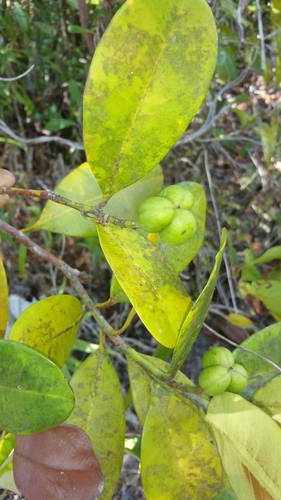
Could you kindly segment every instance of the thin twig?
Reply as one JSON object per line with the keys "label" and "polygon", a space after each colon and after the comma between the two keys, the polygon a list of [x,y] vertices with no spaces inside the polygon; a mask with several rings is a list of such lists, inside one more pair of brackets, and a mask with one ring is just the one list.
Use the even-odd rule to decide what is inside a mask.
{"label": "thin twig", "polygon": [[228,339],[222,335],[220,334],[208,325],[209,324],[204,323],[203,325],[212,333],[219,338],[232,345],[244,351],[254,355],[255,356],[261,359],[267,363],[271,365],[279,372],[281,372],[281,367],[274,362],[268,358],[256,352],[246,348]]}
{"label": "thin twig", "polygon": [[15,77],[5,78],[0,77],[0,81],[3,81],[10,82],[18,80],[24,77],[33,70],[33,69],[35,65],[33,63],[25,72]]}
{"label": "thin twig", "polygon": [[259,34],[261,50],[261,69],[265,71],[266,64],[265,45],[264,35],[262,19],[262,14],[259,0],[255,0],[257,9],[257,13],[258,25]]}
{"label": "thin twig", "polygon": [[243,8],[244,0],[239,0],[236,17],[237,24],[238,24],[239,41],[240,47],[243,43],[244,44],[245,39],[244,34],[244,28],[242,20],[242,12]]}
{"label": "thin twig", "polygon": [[[204,161],[207,178],[211,197],[212,202],[214,209],[219,235],[221,238],[222,229],[220,221],[219,213],[215,198],[209,166],[208,153],[206,149],[204,151]],[[234,309],[236,313],[238,310],[234,288],[227,254],[224,251],[223,256],[226,272],[226,273],[230,291],[232,303]]]}
{"label": "thin twig", "polygon": [[35,138],[29,139],[25,139],[17,135],[4,121],[0,119],[0,130],[5,134],[17,141],[28,146],[32,144],[40,144],[50,142],[58,142],[65,145],[72,147],[78,150],[84,150],[84,144],[76,142],[57,136],[42,136]]}
{"label": "thin twig", "polygon": [[225,105],[216,115],[217,102],[226,91],[234,87],[243,82],[248,75],[250,70],[247,67],[236,79],[232,81],[227,83],[223,88],[218,91],[215,97],[210,106],[209,112],[206,120],[202,126],[194,133],[185,135],[177,142],[176,146],[185,144],[192,141],[196,139],[208,131],[212,124],[226,111],[231,107],[231,104]]}
{"label": "thin twig", "polygon": [[104,213],[100,205],[94,206],[83,204],[66,198],[48,189],[44,190],[37,190],[23,189],[3,186],[1,189],[1,193],[11,195],[17,195],[29,197],[37,197],[69,207],[80,212],[82,216],[94,222],[101,224],[105,224],[116,225],[122,228],[129,228],[136,229],[140,227],[137,222],[120,219],[108,214]]}

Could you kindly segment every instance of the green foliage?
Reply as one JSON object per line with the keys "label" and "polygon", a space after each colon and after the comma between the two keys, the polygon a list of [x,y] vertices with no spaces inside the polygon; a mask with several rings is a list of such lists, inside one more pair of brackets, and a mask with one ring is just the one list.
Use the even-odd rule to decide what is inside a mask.
{"label": "green foliage", "polygon": [[[178,275],[198,253],[205,237],[206,198],[202,186],[193,182],[163,188],[163,175],[158,163],[180,137],[197,111],[207,91],[217,62],[216,75],[223,80],[237,75],[237,56],[233,42],[226,45],[234,35],[232,27],[222,23],[220,27],[220,53],[217,61],[217,37],[212,14],[205,0],[128,0],[118,11],[94,54],[84,96],[84,137],[88,162],[77,167],[60,182],[35,224],[24,231],[46,230],[88,239],[84,244],[92,247],[97,241],[113,274],[109,300],[96,305],[84,287],[85,275],[39,247],[32,247],[37,255],[44,256],[69,278],[79,298],[61,294],[46,298],[29,307],[14,324],[7,340],[0,340],[0,428],[4,431],[0,445],[0,485],[22,493],[32,500],[42,495],[70,500],[78,497],[111,500],[120,474],[125,445],[140,461],[146,500],[167,500],[228,498],[248,499],[281,498],[280,466],[275,454],[281,449],[280,418],[280,368],[238,347],[226,360],[207,352],[199,385],[214,398],[210,399],[179,370],[190,351],[205,321],[217,281],[227,238],[224,228],[213,268],[202,292],[194,303]],[[86,65],[75,74],[82,44],[71,55],[68,40],[57,30],[61,13],[50,14],[54,4],[47,4],[45,14],[39,19],[39,3],[35,0],[31,5],[12,1],[0,7],[0,25],[13,41],[10,45],[3,38],[1,68],[4,75],[12,61],[20,67],[34,56],[31,47],[39,45],[39,32],[44,34],[45,42],[35,58],[44,62],[35,70],[53,80],[64,81],[67,68],[67,112],[63,113],[59,105],[35,107],[36,95],[44,92],[31,72],[29,93],[25,92],[21,83],[15,82],[14,98],[25,107],[25,113],[51,131],[75,126]],[[166,198],[178,214],[188,212],[195,222],[188,242],[161,237],[162,227],[138,226],[139,207],[153,199]],[[260,280],[261,274],[256,266],[280,258],[280,247],[275,247],[256,260],[248,253],[239,288],[261,298],[278,317],[280,268],[274,269],[268,280]],[[117,353],[106,346],[106,339],[114,343],[127,358],[130,389],[125,402],[132,402],[143,428],[142,435],[125,440],[125,405],[121,385],[109,355]],[[271,359],[280,366],[280,322],[249,337],[242,345]],[[136,314],[159,344],[153,356],[144,356],[128,345],[121,336]],[[82,339],[75,339],[85,307],[101,329],[99,345],[85,343]],[[102,313],[103,308],[126,301],[132,305],[123,327],[115,331]],[[8,289],[4,268],[0,260],[0,335],[4,336],[8,313]],[[279,135],[278,119],[271,117],[271,136],[265,123],[259,127],[267,163]],[[77,1],[68,0],[68,35],[79,36],[89,32],[77,24]],[[89,3],[92,33],[98,15],[107,16],[98,0]],[[11,88],[1,81],[5,90],[0,105],[5,114],[11,109]],[[236,4],[221,0],[220,9],[227,13],[232,24],[236,19]],[[89,356],[75,365],[68,355],[72,347]],[[279,22],[279,3],[274,2],[271,14],[274,23]],[[59,43],[66,44],[62,65]],[[243,124],[251,123],[250,118],[238,113]],[[230,392],[239,390],[244,389],[241,397]],[[242,26],[249,29],[249,23],[242,18]],[[16,236],[24,244],[22,232]],[[171,363],[163,361],[171,354]]]}

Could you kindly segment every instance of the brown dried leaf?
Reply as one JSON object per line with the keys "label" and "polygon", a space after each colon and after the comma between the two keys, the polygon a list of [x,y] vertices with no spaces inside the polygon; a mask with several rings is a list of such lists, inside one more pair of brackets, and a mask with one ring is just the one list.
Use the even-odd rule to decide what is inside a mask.
{"label": "brown dried leaf", "polygon": [[30,500],[36,500],[40,498],[62,500],[96,500],[100,495],[103,489],[103,478],[99,463],[96,458],[88,435],[78,426],[63,424],[36,434],[20,436],[16,436],[15,440],[14,463],[14,477],[15,483],[20,492]]}

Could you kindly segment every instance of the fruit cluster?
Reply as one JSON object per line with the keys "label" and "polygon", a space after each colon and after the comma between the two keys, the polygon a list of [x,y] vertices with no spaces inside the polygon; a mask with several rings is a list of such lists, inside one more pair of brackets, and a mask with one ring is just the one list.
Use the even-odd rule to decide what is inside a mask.
{"label": "fruit cluster", "polygon": [[181,245],[193,237],[196,231],[196,219],[190,210],[194,203],[194,197],[187,189],[179,185],[171,185],[160,192],[159,196],[149,198],[142,203],[139,208],[139,212],[138,221],[141,228],[149,233],[159,233],[161,240],[165,243],[177,246]]}
{"label": "fruit cluster", "polygon": [[248,380],[248,373],[242,365],[236,363],[232,354],[229,350],[223,347],[210,348],[203,356],[202,361],[203,370],[199,376],[199,385],[206,393],[212,396],[216,396],[226,391],[226,390],[231,392],[238,393],[242,392],[246,387]]}

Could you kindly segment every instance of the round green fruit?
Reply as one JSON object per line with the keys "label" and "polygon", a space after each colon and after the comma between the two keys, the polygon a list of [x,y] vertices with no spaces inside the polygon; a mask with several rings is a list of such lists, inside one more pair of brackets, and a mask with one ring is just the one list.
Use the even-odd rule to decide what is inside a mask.
{"label": "round green fruit", "polygon": [[221,394],[226,391],[228,387],[231,382],[231,376],[230,369],[223,366],[211,366],[206,368],[200,373],[199,378],[199,384],[202,389],[208,394],[212,396],[216,396]]}
{"label": "round green fruit", "polygon": [[160,238],[164,243],[177,246],[181,245],[192,238],[195,234],[197,225],[196,220],[193,214],[189,210],[181,209],[176,211],[171,221],[159,234]]}
{"label": "round green fruit", "polygon": [[160,197],[151,197],[143,202],[139,207],[138,222],[142,229],[149,233],[157,233],[163,230],[171,221],[175,213],[176,208],[172,202],[166,198]]}
{"label": "round green fruit", "polygon": [[233,367],[234,363],[235,363],[233,355],[229,350],[223,347],[213,347],[215,348],[210,348],[203,356],[202,360],[202,364],[203,368],[206,368],[210,366],[215,366],[220,365],[228,368]]}
{"label": "round green fruit", "polygon": [[187,189],[182,186],[178,185],[171,185],[162,190],[159,196],[164,197],[170,200],[178,208],[189,209],[193,206],[194,202],[194,198],[191,192]]}
{"label": "round green fruit", "polygon": [[231,376],[231,381],[228,387],[227,386],[227,391],[238,393],[242,392],[245,388],[247,384],[248,380],[248,374],[246,370],[242,365],[238,364],[234,364],[230,372]]}

